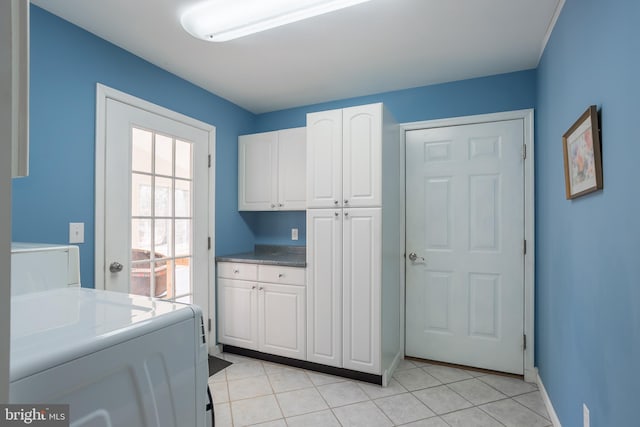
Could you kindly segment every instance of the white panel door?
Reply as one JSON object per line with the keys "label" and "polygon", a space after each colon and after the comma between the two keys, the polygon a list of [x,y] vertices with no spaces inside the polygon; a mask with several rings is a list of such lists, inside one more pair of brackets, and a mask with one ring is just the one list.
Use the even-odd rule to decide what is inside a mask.
{"label": "white panel door", "polygon": [[380,207],[382,202],[381,195],[381,173],[382,162],[381,158],[382,138],[382,103],[343,109],[343,207]]}
{"label": "white panel door", "polygon": [[406,239],[406,354],[410,356],[519,374],[523,374],[524,234],[524,181],[522,152],[524,128],[522,119],[498,122],[409,131],[406,140],[406,216],[407,220]]}
{"label": "white panel door", "polygon": [[330,208],[342,206],[342,109],[307,114],[307,208]]}
{"label": "white panel door", "polygon": [[289,285],[283,285],[259,282],[258,324],[259,330],[259,351],[299,359],[305,359],[306,350],[305,333],[305,290],[303,286]]}
{"label": "white panel door", "polygon": [[343,367],[359,371],[380,374],[381,358],[381,218],[381,208],[353,208],[344,210],[343,218]]}
{"label": "white panel door", "polygon": [[278,131],[278,208],[281,210],[305,210],[306,206],[306,129],[303,127]]}
{"label": "white panel door", "polygon": [[257,282],[227,279],[218,277],[218,340],[222,343],[257,350],[258,346],[258,299]]}
{"label": "white panel door", "polygon": [[342,222],[342,209],[308,209],[307,215],[307,360],[314,362],[337,367],[342,367]]}
{"label": "white panel door", "polygon": [[238,210],[255,210],[264,211],[276,209],[277,193],[277,153],[278,133],[273,131],[264,133],[240,136],[238,140],[238,166],[239,170],[238,181]]}
{"label": "white panel door", "polygon": [[179,302],[194,303],[201,306],[207,318],[209,293],[208,268],[209,263],[207,242],[209,213],[208,196],[209,188],[208,169],[208,132],[192,126],[107,97],[106,106],[106,129],[104,203],[104,211],[95,214],[104,216],[104,246],[104,260],[98,260],[104,267],[104,282],[96,285],[109,290],[152,296]]}

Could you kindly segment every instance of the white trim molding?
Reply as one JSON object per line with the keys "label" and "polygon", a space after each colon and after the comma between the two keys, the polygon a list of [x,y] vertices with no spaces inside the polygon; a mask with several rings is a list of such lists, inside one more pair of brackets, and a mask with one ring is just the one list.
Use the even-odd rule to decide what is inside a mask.
{"label": "white trim molding", "polygon": [[551,421],[552,421],[553,427],[561,427],[561,424],[550,399],[545,388],[541,378],[538,372],[536,372],[536,381],[548,414]]}
{"label": "white trim molding", "polygon": [[[101,84],[97,82],[96,89],[95,180],[95,228],[94,232],[95,254],[95,266],[94,285],[96,289],[104,289],[105,282],[104,278],[105,270],[104,260],[105,248],[103,238],[105,231],[105,221],[103,213],[105,212],[105,179],[106,175],[105,166],[106,140],[106,107],[108,99],[115,100],[149,112],[202,130],[208,133],[208,148],[211,164],[208,171],[208,205],[209,209],[208,228],[211,245],[208,255],[208,273],[209,305],[208,316],[211,321],[211,329],[208,334],[209,349],[210,353],[219,353],[215,344],[217,340],[216,334],[215,267],[215,158],[216,128],[212,125],[171,110]],[[204,319],[205,327],[208,319]]]}
{"label": "white trim molding", "polygon": [[559,0],[551,20],[547,29],[544,36],[543,40],[538,57],[538,60],[536,66],[539,65],[540,60],[541,60],[545,50],[554,28],[560,15],[565,3],[565,0]]}
{"label": "white trim molding", "polygon": [[[525,381],[533,383],[537,382],[537,372],[534,366],[534,356],[535,338],[534,329],[535,321],[534,317],[535,309],[535,215],[534,146],[534,109],[529,109],[443,119],[406,123],[400,125],[401,137],[401,143],[404,147],[407,131],[432,128],[455,126],[519,119],[523,120],[525,150],[526,154],[524,161],[524,213],[525,217],[524,232],[524,238],[526,242],[526,253],[524,257],[524,334],[526,338],[526,346],[523,357],[523,367]],[[402,301],[405,297],[406,280],[402,289]],[[406,178],[406,169],[403,163],[401,173]],[[402,336],[405,334],[403,322]]]}

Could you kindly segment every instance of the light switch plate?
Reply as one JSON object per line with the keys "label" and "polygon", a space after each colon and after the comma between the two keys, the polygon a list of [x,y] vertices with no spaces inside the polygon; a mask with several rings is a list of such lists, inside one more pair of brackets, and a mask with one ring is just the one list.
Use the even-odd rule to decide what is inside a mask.
{"label": "light switch plate", "polygon": [[298,229],[296,228],[292,228],[291,231],[291,240],[296,241],[298,240]]}
{"label": "light switch plate", "polygon": [[69,223],[69,243],[84,243],[84,223]]}

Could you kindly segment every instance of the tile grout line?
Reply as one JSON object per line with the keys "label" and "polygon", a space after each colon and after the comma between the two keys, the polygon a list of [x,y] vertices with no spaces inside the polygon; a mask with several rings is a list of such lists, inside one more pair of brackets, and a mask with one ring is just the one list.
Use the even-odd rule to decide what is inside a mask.
{"label": "tile grout line", "polygon": [[[550,421],[548,418],[518,401],[514,398],[541,391],[536,386],[531,390],[510,396],[488,383],[482,380],[481,377],[488,376],[488,374],[466,378],[448,382],[442,382],[439,378],[434,376],[422,366],[415,366],[399,371],[400,372],[411,369],[420,369],[429,375],[433,377],[442,384],[422,388],[415,390],[408,390],[394,376],[393,380],[395,380],[403,391],[384,396],[381,396],[375,399],[367,393],[360,381],[348,380],[344,382],[355,384],[360,391],[365,395],[366,400],[337,406],[335,408],[331,407],[326,399],[319,389],[320,386],[335,384],[342,382],[340,381],[334,383],[322,384],[317,385],[312,381],[308,370],[302,369],[296,369],[294,371],[303,372],[305,379],[309,381],[312,386],[293,389],[288,391],[293,391],[302,390],[307,388],[315,390],[327,407],[337,422],[342,425],[334,410],[340,408],[361,403],[372,402],[375,408],[382,412],[385,419],[395,426],[396,424],[378,404],[376,400],[387,398],[404,394],[408,394],[415,398],[435,415],[431,417],[423,418],[414,422],[428,419],[437,418],[445,424],[451,426],[441,416],[468,409],[476,408],[501,425],[505,425],[480,406],[507,400],[511,400],[519,407],[541,418],[546,421]],[[458,396],[472,406],[468,408],[463,408],[441,414],[437,414],[431,407],[421,400],[413,393],[446,385],[446,389]],[[505,396],[504,398],[483,402],[477,405],[467,399],[457,391],[450,387],[450,385],[466,381],[472,380],[476,379],[494,391]],[[261,367],[266,377],[273,396],[274,396],[284,424],[288,426],[287,418],[284,413],[271,379],[264,365],[264,361],[261,361]],[[229,380],[225,369],[224,375],[227,392],[229,396],[229,405],[232,427],[236,424],[233,415],[232,406],[232,402],[247,399],[232,400],[231,397]],[[301,416],[327,411],[326,409],[321,409],[296,415]],[[239,380],[254,377],[258,377],[261,375],[252,375],[248,377],[237,379]],[[246,359],[247,363],[254,360]],[[239,364],[245,361],[237,362]],[[278,421],[278,419],[270,421]]]}

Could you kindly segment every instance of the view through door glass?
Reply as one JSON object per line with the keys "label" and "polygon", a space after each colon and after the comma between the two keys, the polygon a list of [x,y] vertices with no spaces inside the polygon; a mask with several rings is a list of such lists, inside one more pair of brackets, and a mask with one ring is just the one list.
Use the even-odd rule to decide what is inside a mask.
{"label": "view through door glass", "polygon": [[131,238],[130,293],[152,296],[174,301],[191,303],[193,294],[192,281],[192,262],[193,258],[191,232],[193,224],[192,209],[192,191],[193,183],[192,160],[192,143],[159,133],[152,130],[134,126],[131,130],[132,151],[131,194]]}

